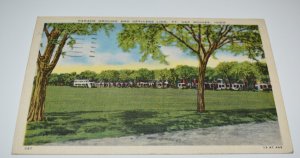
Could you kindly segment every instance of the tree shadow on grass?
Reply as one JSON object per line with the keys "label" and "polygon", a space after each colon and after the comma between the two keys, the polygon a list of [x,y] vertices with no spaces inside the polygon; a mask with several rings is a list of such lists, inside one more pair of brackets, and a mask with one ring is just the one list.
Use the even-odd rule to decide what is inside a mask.
{"label": "tree shadow on grass", "polygon": [[[248,123],[253,122],[258,123],[267,121],[271,120],[273,121],[277,120],[277,116],[276,109],[274,108],[271,108],[267,109],[247,109],[227,110],[220,110],[210,111],[207,113],[211,113],[212,116],[215,115],[215,120],[224,120],[222,121],[226,124],[224,125],[230,125],[244,123]],[[208,118],[213,119],[213,117],[208,116]]]}
{"label": "tree shadow on grass", "polygon": [[[173,115],[168,118],[164,117],[164,118],[159,117],[160,113],[156,112],[138,110],[132,111],[127,111],[123,112],[124,126],[125,124],[126,128],[133,132],[133,134],[149,134],[165,132],[184,130],[200,128],[206,128],[210,127],[230,125],[255,122],[256,123],[263,122],[273,120],[273,121],[277,120],[277,115],[275,109],[259,109],[261,110],[253,109],[245,109],[241,110],[215,110],[209,111],[202,113],[198,113],[195,111],[177,111],[178,115]],[[183,114],[179,113],[183,112]]]}
{"label": "tree shadow on grass", "polygon": [[130,110],[132,111],[126,111],[122,113],[122,119],[124,120],[124,124],[129,131],[130,131],[134,134],[140,134],[157,133],[162,132],[166,129],[160,127],[157,123],[146,123],[143,121],[153,118],[155,118],[159,112],[153,111],[134,110]]}
{"label": "tree shadow on grass", "polygon": [[[26,138],[29,138],[43,136],[62,136],[76,134],[80,128],[82,126],[89,123],[94,123],[105,122],[109,121],[105,118],[103,118],[98,116],[94,118],[85,118],[80,115],[86,114],[103,113],[103,111],[78,111],[76,112],[58,112],[46,113],[46,115],[47,119],[45,121],[35,122],[28,122],[27,127]],[[95,132],[97,129],[93,128],[93,129],[86,130],[88,131]]]}
{"label": "tree shadow on grass", "polygon": [[[276,109],[272,108],[270,109],[251,109],[229,110],[209,110],[203,113],[197,113],[196,111],[186,110],[161,111],[157,110],[138,110],[116,111],[87,111],[47,113],[47,121],[28,123],[26,134],[25,145],[40,144],[56,141],[62,139],[65,141],[70,140],[75,140],[96,138],[109,137],[115,137],[129,135],[149,134],[167,132],[212,127],[219,126],[232,125],[244,123],[257,123],[272,120],[277,120]],[[101,135],[102,133],[106,133],[106,135]],[[94,133],[95,135],[91,137]]]}

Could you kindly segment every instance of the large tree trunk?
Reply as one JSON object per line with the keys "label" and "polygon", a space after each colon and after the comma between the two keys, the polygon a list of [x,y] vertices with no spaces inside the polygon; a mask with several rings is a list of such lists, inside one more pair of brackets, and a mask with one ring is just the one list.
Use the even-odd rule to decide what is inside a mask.
{"label": "large tree trunk", "polygon": [[[46,87],[48,80],[49,77],[52,71],[56,65],[58,61],[64,46],[69,35],[65,34],[62,39],[60,43],[57,48],[56,51],[55,55],[52,57],[54,51],[56,45],[51,41],[56,40],[59,38],[60,32],[54,29],[52,29],[54,30],[50,33],[47,46],[43,55],[39,54],[37,61],[37,71],[35,80],[32,93],[29,110],[27,120],[28,122],[37,121],[41,121],[45,120],[44,112],[45,106]],[[52,61],[50,61],[51,59],[52,58]]]}
{"label": "large tree trunk", "polygon": [[204,83],[206,67],[206,62],[202,64],[201,63],[198,70],[199,74],[198,79],[197,96],[197,112],[204,112],[205,110],[205,105],[204,92],[205,88],[204,87]]}
{"label": "large tree trunk", "polygon": [[45,118],[44,114],[45,104],[46,89],[46,85],[48,80],[49,74],[44,70],[40,68],[38,68],[37,73],[35,80],[34,86],[31,98],[29,111],[27,121],[43,121]]}

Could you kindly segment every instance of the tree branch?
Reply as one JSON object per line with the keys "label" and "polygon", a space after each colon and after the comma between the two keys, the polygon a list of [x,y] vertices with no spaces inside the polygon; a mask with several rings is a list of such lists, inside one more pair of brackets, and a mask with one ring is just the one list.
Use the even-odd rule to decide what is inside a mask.
{"label": "tree branch", "polygon": [[210,40],[210,36],[209,38],[210,34],[209,29],[210,29],[210,25],[208,25],[206,29],[206,37],[209,44],[209,48],[210,48],[212,44]]}
{"label": "tree branch", "polygon": [[41,54],[40,50],[39,49],[37,60],[38,65],[39,64],[44,61],[44,58]]}
{"label": "tree branch", "polygon": [[201,27],[201,24],[199,24],[198,27],[198,39],[199,37],[198,45],[199,53],[201,53],[200,48],[202,51],[202,52],[201,56],[205,56],[205,55],[207,52],[204,47],[202,43]]}
{"label": "tree branch", "polygon": [[218,49],[231,42],[231,40],[227,39],[225,40],[222,41],[224,42],[220,42],[217,48]]}
{"label": "tree branch", "polygon": [[59,30],[55,28],[54,27],[51,31],[49,38],[48,42],[47,40],[47,45],[44,51],[43,58],[44,56],[44,62],[48,64],[50,62],[51,58],[56,46],[56,42],[60,36],[61,34],[60,30]]}
{"label": "tree branch", "polygon": [[61,40],[54,56],[52,61],[51,62],[48,67],[50,72],[53,70],[57,63],[59,59],[62,52],[64,46],[68,38],[68,34],[64,34],[62,40]]}
{"label": "tree branch", "polygon": [[209,53],[211,53],[216,49],[221,48],[224,44],[225,46],[224,42],[227,40],[229,40],[230,43],[230,41],[228,37],[226,37],[228,34],[232,29],[233,28],[228,25],[225,25],[225,27],[222,27],[220,32],[218,33],[220,33],[220,37],[218,39],[214,44],[214,48],[210,50],[212,51]]}
{"label": "tree branch", "polygon": [[44,26],[43,31],[44,31],[47,38],[49,41],[50,35],[50,34],[47,28],[46,24],[44,24]]}
{"label": "tree branch", "polygon": [[188,44],[182,39],[173,33],[172,31],[168,30],[164,24],[161,24],[162,28],[168,33],[174,37],[180,42],[183,44],[195,53],[199,53],[197,51]]}
{"label": "tree branch", "polygon": [[224,24],[219,31],[218,33],[220,37],[223,33],[223,32],[227,26],[226,24],[224,28]]}
{"label": "tree branch", "polygon": [[40,51],[39,49],[38,56],[39,60],[42,56]]}
{"label": "tree branch", "polygon": [[232,29],[233,28],[228,25],[227,26],[228,26],[222,35],[224,38]]}
{"label": "tree branch", "polygon": [[[225,31],[228,25],[223,25],[220,29],[217,34],[217,35],[220,37],[215,40],[212,41],[214,42],[210,44],[210,46],[207,51],[207,54],[211,54],[209,56],[213,53],[213,51],[217,48],[218,44],[222,38],[223,34]],[[207,37],[209,36],[207,35],[206,35]],[[208,32],[208,29],[207,30]]]}
{"label": "tree branch", "polygon": [[202,50],[203,54],[206,54],[206,51],[202,43],[201,30],[201,25],[198,25],[199,29],[200,27],[198,34],[198,40],[196,34],[192,27],[193,26],[186,26],[192,31],[189,31],[190,35],[191,33],[193,37],[198,44],[198,52],[200,52],[200,48]]}
{"label": "tree branch", "polygon": [[188,31],[192,36],[196,43],[197,42],[198,44],[199,40],[200,39],[197,39],[196,35],[193,29],[192,28],[192,27],[187,26],[189,25],[184,25],[184,29]]}
{"label": "tree branch", "polygon": [[200,46],[203,53],[205,55],[207,52],[204,47],[202,43],[200,43]]}

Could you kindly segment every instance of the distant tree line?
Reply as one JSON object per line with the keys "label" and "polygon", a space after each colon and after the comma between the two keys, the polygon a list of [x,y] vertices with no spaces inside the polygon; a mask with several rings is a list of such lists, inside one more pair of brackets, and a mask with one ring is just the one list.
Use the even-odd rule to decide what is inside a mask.
{"label": "distant tree line", "polygon": [[[185,65],[180,65],[174,68],[166,69],[151,70],[143,68],[136,70],[106,70],[99,73],[92,71],[87,70],[82,72],[78,74],[76,72],[68,73],[52,73],[49,78],[48,85],[61,86],[72,86],[74,79],[88,79],[95,82],[138,82],[161,81],[167,81],[171,87],[176,87],[177,83],[182,82],[192,82],[196,80],[198,75],[198,69],[199,68]],[[222,62],[218,64],[215,68],[208,67],[206,71],[205,78],[205,82],[216,82],[217,79],[223,79],[223,81],[230,84],[235,83],[244,83],[246,87],[253,88],[255,83],[258,82],[269,83],[269,76],[267,67],[266,63],[262,62],[255,62],[253,63],[245,61],[240,63],[236,62]]]}
{"label": "distant tree line", "polygon": [[247,61],[239,63],[237,62],[222,62],[218,64],[215,68],[207,68],[207,70],[205,76],[205,81],[208,82],[214,82],[217,78],[221,78],[224,82],[229,84],[236,83],[242,83],[244,84],[246,89],[254,89],[255,85],[255,83],[259,82],[262,83],[270,83],[270,81],[267,64],[263,62],[256,62],[252,63]]}

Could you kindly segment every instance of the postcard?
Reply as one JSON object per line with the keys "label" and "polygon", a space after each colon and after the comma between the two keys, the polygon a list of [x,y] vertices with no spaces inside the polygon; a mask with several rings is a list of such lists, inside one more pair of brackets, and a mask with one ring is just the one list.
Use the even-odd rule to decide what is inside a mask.
{"label": "postcard", "polygon": [[292,144],[278,78],[264,19],[217,19],[183,18],[73,17],[38,17],[33,38],[21,97],[13,147],[13,154],[201,154],[244,153],[293,153]]}

